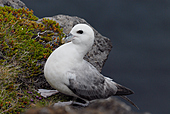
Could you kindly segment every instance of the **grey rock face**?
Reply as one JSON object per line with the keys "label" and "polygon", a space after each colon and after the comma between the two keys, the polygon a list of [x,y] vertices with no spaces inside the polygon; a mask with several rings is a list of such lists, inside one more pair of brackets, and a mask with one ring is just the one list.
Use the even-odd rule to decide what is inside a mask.
{"label": "grey rock face", "polygon": [[0,6],[4,7],[5,6],[10,6],[16,9],[22,8],[24,8],[22,7],[27,8],[26,6],[22,1],[18,0],[0,0]]}
{"label": "grey rock face", "polygon": [[120,101],[115,98],[110,98],[103,100],[105,99],[95,101],[90,103],[88,107],[84,107],[74,106],[73,105],[69,106],[62,106],[46,107],[38,109],[33,109],[27,110],[28,111],[24,113],[26,114],[30,114],[32,113],[36,114],[34,113],[42,114],[46,113],[51,114],[151,114],[147,112],[143,113],[139,113],[132,111],[130,106],[126,105],[125,103]]}
{"label": "grey rock face", "polygon": [[[112,46],[110,39],[107,38],[103,36],[99,33],[92,27],[95,33],[95,39],[94,44],[92,48],[86,55],[84,58],[86,60],[95,66],[98,70],[99,71],[101,72],[103,66],[111,50]],[[85,20],[75,16],[74,17],[65,15],[55,15],[57,16],[50,17],[46,17],[44,18],[52,19],[59,23],[59,24],[63,29],[64,33],[68,34],[74,25],[81,23],[91,25],[85,21]],[[41,19],[37,20],[39,21],[43,20]]]}

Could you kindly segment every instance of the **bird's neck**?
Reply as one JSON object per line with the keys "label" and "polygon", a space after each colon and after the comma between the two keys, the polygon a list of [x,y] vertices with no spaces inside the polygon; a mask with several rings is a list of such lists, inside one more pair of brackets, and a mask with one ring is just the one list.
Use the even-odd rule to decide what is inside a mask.
{"label": "bird's neck", "polygon": [[[91,48],[89,48],[85,45],[75,45],[75,48],[81,58],[83,59],[84,57],[90,49]],[[74,44],[73,43],[73,45],[74,45]]]}
{"label": "bird's neck", "polygon": [[87,48],[87,46],[80,45],[74,44],[71,42],[68,43],[63,45],[58,48],[56,53],[58,53],[56,54],[62,58],[60,59],[65,59],[63,60],[68,59],[71,61],[73,60],[74,61],[82,61],[85,55],[89,50],[89,48]]}

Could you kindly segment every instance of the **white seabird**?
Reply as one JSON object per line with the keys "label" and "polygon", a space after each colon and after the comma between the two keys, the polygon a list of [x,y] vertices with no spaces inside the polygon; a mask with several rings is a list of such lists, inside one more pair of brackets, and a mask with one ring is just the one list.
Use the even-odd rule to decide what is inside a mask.
{"label": "white seabird", "polygon": [[[45,66],[44,71],[45,77],[48,83],[54,88],[60,92],[71,96],[77,97],[86,101],[91,101],[91,100],[108,98],[108,97],[117,95],[121,96],[133,94],[133,92],[129,89],[125,87],[118,84],[111,79],[102,75],[95,67],[85,60],[83,58],[85,55],[91,48],[94,42],[94,32],[92,28],[86,24],[76,24],[72,29],[69,34],[65,39],[67,41],[71,41],[62,45],[52,52],[52,53],[47,60]],[[129,99],[125,97],[122,98],[124,98],[129,101]],[[130,102],[134,105],[131,101]]]}

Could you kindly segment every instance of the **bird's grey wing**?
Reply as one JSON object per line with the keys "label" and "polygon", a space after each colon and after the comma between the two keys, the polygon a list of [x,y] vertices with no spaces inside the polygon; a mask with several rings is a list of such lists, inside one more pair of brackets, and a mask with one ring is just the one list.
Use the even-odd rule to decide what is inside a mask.
{"label": "bird's grey wing", "polygon": [[117,90],[117,88],[111,80],[111,79],[103,77],[92,65],[87,62],[86,62],[81,66],[83,67],[78,67],[68,72],[67,71],[67,75],[71,75],[76,77],[74,78],[69,77],[69,85],[67,85],[70,90],[78,96],[84,99],[89,100],[99,99],[104,98],[108,98],[108,97],[113,95],[116,94]]}

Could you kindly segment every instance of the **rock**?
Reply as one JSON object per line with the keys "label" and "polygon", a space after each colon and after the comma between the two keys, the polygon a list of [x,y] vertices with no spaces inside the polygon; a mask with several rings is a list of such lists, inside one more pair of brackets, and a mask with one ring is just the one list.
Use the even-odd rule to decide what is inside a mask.
{"label": "rock", "polygon": [[5,6],[12,6],[10,7],[17,9],[22,8],[24,8],[22,7],[27,8],[26,6],[22,1],[18,0],[0,0],[0,6],[4,7]]}
{"label": "rock", "polygon": [[[92,27],[95,33],[95,40],[94,44],[92,48],[86,55],[84,58],[86,60],[95,66],[98,70],[99,71],[101,72],[103,66],[110,52],[112,47],[112,43],[111,43],[110,39],[103,36],[99,33]],[[90,25],[90,24],[85,21],[85,20],[75,16],[71,17],[73,16],[63,15],[55,15],[57,16],[49,17],[44,17],[46,18],[54,20],[63,28],[63,32],[67,34],[69,33],[73,26],[77,24],[82,23]],[[41,22],[42,20],[43,19],[39,19],[38,22]]]}
{"label": "rock", "polygon": [[[130,106],[127,105],[123,102],[119,101],[115,98],[109,98],[105,100],[97,100],[91,103],[90,103],[88,107],[69,106],[63,106],[49,107],[45,107],[37,109],[31,109],[24,113],[27,114],[45,114],[43,113],[50,114],[138,114],[140,113],[133,112],[130,107]],[[151,114],[149,113],[142,113],[145,114]]]}

